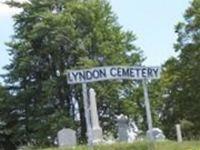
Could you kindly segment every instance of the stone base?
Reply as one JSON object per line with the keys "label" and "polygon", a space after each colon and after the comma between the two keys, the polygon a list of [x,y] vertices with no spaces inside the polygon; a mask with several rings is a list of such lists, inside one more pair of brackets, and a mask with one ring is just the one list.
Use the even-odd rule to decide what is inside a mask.
{"label": "stone base", "polygon": [[101,143],[103,139],[102,128],[94,128],[96,129],[92,129],[93,133],[93,144],[97,144]]}

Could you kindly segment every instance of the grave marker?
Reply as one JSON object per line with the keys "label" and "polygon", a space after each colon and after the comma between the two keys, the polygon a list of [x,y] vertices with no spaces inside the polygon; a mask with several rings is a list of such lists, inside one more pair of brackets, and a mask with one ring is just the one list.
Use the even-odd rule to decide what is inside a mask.
{"label": "grave marker", "polygon": [[76,136],[76,132],[74,130],[65,128],[61,130],[57,133],[58,141],[59,148],[60,147],[64,147],[62,146],[67,147],[71,147],[76,146],[77,142]]}

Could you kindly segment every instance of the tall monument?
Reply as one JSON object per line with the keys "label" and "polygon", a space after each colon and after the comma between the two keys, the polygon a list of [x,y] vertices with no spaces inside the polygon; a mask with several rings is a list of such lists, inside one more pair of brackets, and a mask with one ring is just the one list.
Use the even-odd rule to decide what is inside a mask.
{"label": "tall monument", "polygon": [[91,117],[92,131],[93,142],[94,144],[96,143],[100,143],[102,140],[102,129],[99,124],[99,119],[97,110],[96,99],[96,94],[94,90],[95,89],[90,88],[89,93],[90,110]]}

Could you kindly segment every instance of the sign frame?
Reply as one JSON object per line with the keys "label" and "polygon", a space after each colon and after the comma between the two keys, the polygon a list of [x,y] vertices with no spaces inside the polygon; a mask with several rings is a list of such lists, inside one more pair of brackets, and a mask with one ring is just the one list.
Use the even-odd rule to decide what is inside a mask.
{"label": "sign frame", "polygon": [[72,70],[67,70],[66,72],[67,76],[67,80],[68,84],[72,84],[85,83],[100,81],[109,80],[115,80],[119,79],[128,80],[134,80],[153,79],[157,79],[160,77],[160,73],[161,71],[160,67],[155,66],[151,67],[141,66],[136,67],[132,66],[108,66],[104,67],[97,67],[88,69]]}
{"label": "sign frame", "polygon": [[87,69],[72,70],[68,70],[66,71],[67,79],[68,84],[82,84],[83,98],[84,104],[85,114],[87,129],[88,143],[91,148],[93,148],[93,142],[92,144],[93,134],[91,128],[92,126],[90,120],[90,115],[88,109],[87,85],[87,83],[99,81],[112,80],[124,79],[127,80],[142,80],[143,86],[145,105],[147,118],[148,128],[150,131],[150,141],[153,141],[152,130],[153,127],[152,122],[151,112],[149,99],[147,85],[147,80],[150,79],[156,79],[160,78],[161,68],[157,66],[150,67],[142,66],[136,66],[138,67],[132,66],[106,66],[104,67],[98,67]]}

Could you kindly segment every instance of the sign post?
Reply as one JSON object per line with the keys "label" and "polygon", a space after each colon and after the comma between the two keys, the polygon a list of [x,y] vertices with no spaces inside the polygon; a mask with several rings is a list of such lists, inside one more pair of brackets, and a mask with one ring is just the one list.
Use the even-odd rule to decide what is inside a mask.
{"label": "sign post", "polygon": [[145,78],[143,81],[143,89],[144,93],[145,105],[147,120],[148,128],[150,135],[150,140],[153,141],[154,139],[152,134],[152,130],[153,126],[152,123],[152,119],[150,105],[148,93],[147,85],[147,81]]}

